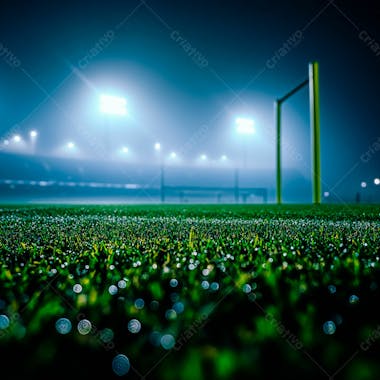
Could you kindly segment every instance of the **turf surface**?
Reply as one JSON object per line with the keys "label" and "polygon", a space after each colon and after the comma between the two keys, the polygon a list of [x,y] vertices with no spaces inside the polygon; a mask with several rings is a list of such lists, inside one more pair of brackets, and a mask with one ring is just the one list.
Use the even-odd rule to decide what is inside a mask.
{"label": "turf surface", "polygon": [[376,206],[205,206],[172,205],[164,206],[2,206],[0,212],[0,323],[1,379],[33,377],[75,379],[91,378],[101,373],[108,379],[127,372],[124,378],[181,379],[270,379],[280,372],[283,379],[377,379],[380,372],[380,315],[375,306],[379,304],[380,207]]}

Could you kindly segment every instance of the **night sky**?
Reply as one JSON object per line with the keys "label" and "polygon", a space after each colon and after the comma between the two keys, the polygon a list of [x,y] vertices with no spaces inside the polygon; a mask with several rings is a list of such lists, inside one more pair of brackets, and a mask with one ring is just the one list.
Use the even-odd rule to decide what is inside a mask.
{"label": "night sky", "polygon": [[[286,1],[162,1],[158,0],[98,1],[36,1],[2,0],[0,10],[0,128],[3,140],[15,131],[26,134],[33,127],[40,132],[38,150],[53,154],[62,142],[70,138],[79,141],[91,155],[91,146],[85,146],[86,134],[101,140],[101,126],[104,121],[99,115],[96,102],[99,92],[110,91],[126,96],[131,115],[127,121],[115,121],[114,142],[124,139],[139,152],[150,149],[155,141],[160,141],[167,150],[182,150],[184,156],[195,156],[204,151],[211,156],[226,154],[230,157],[239,157],[242,143],[234,133],[234,119],[240,115],[254,117],[257,134],[249,142],[249,159],[254,167],[274,169],[275,159],[273,102],[306,78],[309,62],[316,59],[320,64],[322,160],[323,181],[329,186],[343,185],[348,178],[356,183],[379,176],[380,148],[378,118],[380,79],[380,36],[379,29],[380,7],[376,0],[352,1],[330,1],[308,0]],[[289,148],[284,151],[284,166],[295,167],[308,176],[310,163],[308,92],[305,88],[284,105],[284,140]]]}

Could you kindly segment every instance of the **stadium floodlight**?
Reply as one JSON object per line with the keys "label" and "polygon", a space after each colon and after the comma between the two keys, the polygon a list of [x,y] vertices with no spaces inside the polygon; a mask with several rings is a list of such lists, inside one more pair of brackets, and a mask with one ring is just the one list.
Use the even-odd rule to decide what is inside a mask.
{"label": "stadium floodlight", "polygon": [[255,133],[254,124],[254,120],[251,119],[238,117],[239,118],[236,118],[235,122],[237,129],[238,134],[251,135]]}
{"label": "stadium floodlight", "polygon": [[375,186],[376,185],[380,185],[380,178],[375,178],[374,181]]}
{"label": "stadium floodlight", "polygon": [[67,148],[70,149],[74,149],[75,147],[75,143],[73,142],[68,142],[67,144]]}
{"label": "stadium floodlight", "polygon": [[35,130],[31,130],[30,133],[30,137],[32,138],[36,138],[38,134],[39,133]]}
{"label": "stadium floodlight", "polygon": [[125,98],[108,95],[101,95],[100,98],[100,111],[103,113],[113,115],[123,116],[127,115],[126,99]]}
{"label": "stadium floodlight", "polygon": [[161,144],[158,142],[157,141],[154,145],[154,149],[157,151],[160,151],[161,149]]}
{"label": "stadium floodlight", "polygon": [[174,152],[171,152],[170,154],[170,158],[175,159],[177,156],[178,155]]}
{"label": "stadium floodlight", "polygon": [[126,154],[126,153],[130,152],[129,151],[128,147],[124,146],[122,149],[122,152]]}
{"label": "stadium floodlight", "polygon": [[202,154],[200,157],[201,160],[203,161],[207,160],[207,155],[206,154]]}
{"label": "stadium floodlight", "polygon": [[226,161],[227,160],[227,156],[226,155],[222,155],[220,159],[222,160],[220,161]]}
{"label": "stadium floodlight", "polygon": [[5,139],[3,143],[4,143],[5,146],[8,146],[9,144],[9,140],[7,139]]}
{"label": "stadium floodlight", "polygon": [[327,198],[330,196],[330,192],[329,191],[325,191],[323,194],[324,197]]}
{"label": "stadium floodlight", "polygon": [[363,182],[362,180],[361,185],[362,188],[366,188],[367,186],[367,184],[364,180]]}
{"label": "stadium floodlight", "polygon": [[21,142],[21,136],[19,135],[14,135],[13,137],[13,141],[17,143]]}

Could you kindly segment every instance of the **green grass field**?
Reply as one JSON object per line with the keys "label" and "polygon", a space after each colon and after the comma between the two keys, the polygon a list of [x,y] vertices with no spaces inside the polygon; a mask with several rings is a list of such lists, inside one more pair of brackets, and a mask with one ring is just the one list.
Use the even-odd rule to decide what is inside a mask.
{"label": "green grass field", "polygon": [[104,378],[155,379],[181,380],[200,379],[274,379],[281,373],[283,379],[378,379],[380,372],[380,312],[376,310],[379,303],[380,206],[282,206],[171,206],[4,206],[0,208],[0,347],[1,357],[0,378],[76,379],[93,378],[102,373]]}

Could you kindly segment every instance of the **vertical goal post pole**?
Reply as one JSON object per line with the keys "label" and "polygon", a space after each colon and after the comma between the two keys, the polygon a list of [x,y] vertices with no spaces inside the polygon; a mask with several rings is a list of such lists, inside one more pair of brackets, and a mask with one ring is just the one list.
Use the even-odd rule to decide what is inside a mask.
{"label": "vertical goal post pole", "polygon": [[275,108],[276,130],[276,203],[281,205],[282,201],[282,187],[281,166],[281,143],[282,145],[281,138],[281,101],[276,99],[275,104]]}
{"label": "vertical goal post pole", "polygon": [[320,204],[322,199],[321,176],[320,144],[320,108],[319,85],[319,66],[318,62],[313,62],[309,64],[309,79],[310,113],[311,135],[312,164],[313,194],[313,204]]}

